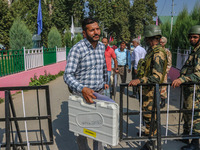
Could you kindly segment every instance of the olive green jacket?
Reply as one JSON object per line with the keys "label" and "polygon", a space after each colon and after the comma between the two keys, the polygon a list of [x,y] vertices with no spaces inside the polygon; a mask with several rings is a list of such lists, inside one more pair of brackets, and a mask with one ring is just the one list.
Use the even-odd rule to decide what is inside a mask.
{"label": "olive green jacket", "polygon": [[188,58],[181,70],[180,72],[180,76],[179,79],[180,79],[182,83],[187,82],[199,82],[200,80],[200,45],[198,45],[191,53]]}
{"label": "olive green jacket", "polygon": [[[148,55],[152,55],[152,56],[149,57],[154,57],[151,60],[150,66],[145,68],[146,74],[145,72],[145,76],[140,79],[141,83],[162,83],[164,79],[165,73],[166,75],[167,60],[167,56],[164,49],[159,45],[156,45],[149,49],[148,49],[147,53],[145,57],[145,58],[150,56]],[[154,51],[153,56],[152,53],[152,51]]]}

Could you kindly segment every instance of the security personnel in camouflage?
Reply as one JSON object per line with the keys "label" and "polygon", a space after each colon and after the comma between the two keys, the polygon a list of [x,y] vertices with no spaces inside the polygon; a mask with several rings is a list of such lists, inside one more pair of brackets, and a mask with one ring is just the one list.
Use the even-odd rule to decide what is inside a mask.
{"label": "security personnel in camouflage", "polygon": [[[146,44],[150,47],[149,48],[145,57],[143,61],[143,65],[138,64],[139,66],[143,66],[144,67],[142,72],[144,72],[142,76],[138,79],[137,79],[130,81],[129,86],[136,86],[137,84],[144,83],[161,83],[163,82],[166,71],[167,63],[167,56],[165,51],[159,44],[160,39],[162,35],[161,34],[161,30],[159,26],[153,25],[148,25],[150,26],[146,26],[144,33],[145,39]],[[143,86],[142,97],[143,105],[142,103],[142,108],[143,112],[147,111],[151,111],[153,107],[155,101],[154,100],[154,87],[147,86]],[[150,127],[152,130],[152,135],[157,133],[156,120],[154,117],[154,127],[151,126],[151,118],[152,114],[143,114],[143,118],[146,126],[144,135],[149,135],[150,133]],[[150,149],[149,142],[147,142],[142,149]],[[140,68],[138,68],[139,72]]]}
{"label": "security personnel in camouflage", "polygon": [[[181,83],[190,82],[200,82],[200,25],[196,25],[191,28],[189,32],[188,36],[190,43],[194,48],[181,70],[180,73],[180,77],[177,79],[173,81],[172,86],[175,87],[180,86]],[[192,86],[185,86],[183,87],[184,93],[184,109],[192,110],[193,100],[193,95],[194,87]],[[191,120],[192,118],[191,113],[185,113],[183,117],[184,117],[184,124],[183,126],[184,130],[183,134],[187,134],[188,136],[191,126]],[[200,116],[199,112],[195,112],[194,114],[193,129],[193,133],[191,134],[200,135]],[[199,143],[198,139],[193,139],[191,143],[191,144],[188,145],[181,148],[181,150],[198,150],[199,148]],[[200,87],[196,85],[195,96],[195,103],[194,108],[196,109],[200,109]]]}

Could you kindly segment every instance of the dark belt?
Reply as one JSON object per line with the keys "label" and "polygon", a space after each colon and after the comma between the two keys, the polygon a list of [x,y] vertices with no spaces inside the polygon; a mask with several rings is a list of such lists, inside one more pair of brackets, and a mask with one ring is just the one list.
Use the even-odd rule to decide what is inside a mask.
{"label": "dark belt", "polygon": [[127,65],[125,65],[118,65],[118,67],[123,67]]}

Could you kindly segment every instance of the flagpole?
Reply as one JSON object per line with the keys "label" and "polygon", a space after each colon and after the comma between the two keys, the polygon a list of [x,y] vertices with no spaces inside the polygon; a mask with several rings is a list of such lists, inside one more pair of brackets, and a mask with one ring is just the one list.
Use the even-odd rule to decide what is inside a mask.
{"label": "flagpole", "polygon": [[156,18],[156,24],[158,27],[158,15]]}
{"label": "flagpole", "polygon": [[[41,36],[41,41],[42,41],[42,34],[41,34],[43,29],[43,23],[42,23],[42,8],[41,8],[41,0],[39,0],[39,4],[38,4],[37,25],[38,25],[38,30],[37,30],[37,34]],[[41,35],[40,34],[41,34]]]}
{"label": "flagpole", "polygon": [[71,28],[71,36],[72,46],[73,44],[73,39],[75,35],[75,33],[73,32],[75,32],[73,18],[73,14],[71,17],[72,21]]}

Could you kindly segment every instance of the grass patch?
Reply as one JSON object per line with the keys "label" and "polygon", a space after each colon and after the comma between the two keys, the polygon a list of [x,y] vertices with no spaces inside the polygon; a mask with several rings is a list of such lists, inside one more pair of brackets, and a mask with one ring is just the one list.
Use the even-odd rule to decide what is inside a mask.
{"label": "grass patch", "polygon": [[45,69],[45,74],[44,75],[40,75],[38,78],[35,74],[34,77],[30,79],[31,81],[30,83],[29,81],[29,86],[40,86],[44,84],[48,83],[53,80],[54,80],[58,77],[63,75],[64,73],[64,71],[60,71],[59,73],[55,75],[51,75],[50,72],[48,75],[46,70]]}
{"label": "grass patch", "polygon": [[0,98],[0,104],[4,102],[4,99]]}

